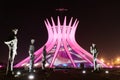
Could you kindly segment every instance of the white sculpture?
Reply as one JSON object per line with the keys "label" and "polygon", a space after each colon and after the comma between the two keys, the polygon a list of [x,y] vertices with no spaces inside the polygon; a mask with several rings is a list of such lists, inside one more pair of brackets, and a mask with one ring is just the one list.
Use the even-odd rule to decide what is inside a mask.
{"label": "white sculpture", "polygon": [[3,42],[8,46],[9,50],[8,62],[7,67],[7,73],[11,71],[12,72],[13,71],[13,67],[15,56],[16,54],[17,56],[17,46],[18,40],[16,36],[18,31],[18,29],[14,29],[12,30],[14,34],[14,35],[12,40],[7,41]]}
{"label": "white sculpture", "polygon": [[97,69],[97,63],[96,59],[97,61],[98,52],[96,48],[96,44],[93,43],[91,47],[90,45],[90,52],[92,53],[93,57],[94,70],[95,72]]}
{"label": "white sculpture", "polygon": [[34,51],[35,49],[34,44],[35,40],[33,39],[31,39],[31,43],[29,47],[29,53],[30,59],[29,68],[29,72],[33,72],[34,60]]}

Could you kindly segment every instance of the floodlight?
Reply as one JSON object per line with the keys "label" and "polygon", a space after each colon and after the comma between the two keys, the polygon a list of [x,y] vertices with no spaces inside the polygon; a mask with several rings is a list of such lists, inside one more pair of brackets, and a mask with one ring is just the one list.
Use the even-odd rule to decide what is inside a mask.
{"label": "floodlight", "polygon": [[33,74],[30,74],[28,77],[28,79],[33,80],[35,78]]}

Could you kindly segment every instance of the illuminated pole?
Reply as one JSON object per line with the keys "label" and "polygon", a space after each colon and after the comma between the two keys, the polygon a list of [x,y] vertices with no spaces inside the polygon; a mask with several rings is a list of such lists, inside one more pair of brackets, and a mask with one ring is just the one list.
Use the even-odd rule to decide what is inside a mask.
{"label": "illuminated pole", "polygon": [[13,37],[14,38],[8,41],[3,42],[8,46],[9,50],[8,62],[7,67],[6,74],[12,74],[13,70],[13,66],[15,57],[16,54],[17,56],[17,46],[18,40],[16,36],[18,31],[18,29],[13,29],[12,32],[14,33]]}
{"label": "illuminated pole", "polygon": [[90,45],[90,52],[92,53],[93,57],[94,70],[95,72],[97,69],[97,60],[96,62],[97,58],[98,52],[96,48],[96,44],[93,43],[91,47]]}
{"label": "illuminated pole", "polygon": [[29,53],[30,59],[29,68],[29,72],[33,72],[34,60],[34,51],[35,49],[34,44],[35,40],[33,39],[31,39],[31,43],[29,47]]}

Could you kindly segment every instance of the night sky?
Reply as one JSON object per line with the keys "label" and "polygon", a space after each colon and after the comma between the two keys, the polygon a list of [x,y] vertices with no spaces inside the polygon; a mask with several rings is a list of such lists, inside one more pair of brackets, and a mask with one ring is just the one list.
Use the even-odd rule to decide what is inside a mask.
{"label": "night sky", "polygon": [[[59,15],[62,21],[64,17],[65,16],[69,17],[66,19],[69,20],[72,16],[75,20],[76,17],[80,22],[77,28],[76,35],[76,40],[79,45],[86,50],[89,51],[89,47],[90,47],[92,43],[95,43],[98,49],[99,53],[98,57],[100,58],[102,57],[108,59],[112,59],[118,56],[120,57],[120,2],[113,1],[89,0],[45,0],[42,2],[36,2],[30,1],[26,2],[22,1],[10,1],[12,0],[0,3],[1,6],[0,11],[0,22],[1,20],[0,29],[0,62],[6,63],[8,58],[8,49],[7,45],[4,44],[4,41],[8,39],[11,34],[11,30],[14,28],[18,28],[19,29],[17,37],[18,37],[18,51],[17,49],[18,54],[15,59],[15,64],[17,63],[28,56],[28,50],[30,42],[30,39],[33,38],[36,40],[35,45],[35,49],[37,50],[45,44],[47,40],[48,35],[47,30],[45,26],[44,21],[46,18],[50,19],[51,15],[55,20]],[[69,10],[67,11],[60,12],[55,10],[59,8],[64,8]]]}

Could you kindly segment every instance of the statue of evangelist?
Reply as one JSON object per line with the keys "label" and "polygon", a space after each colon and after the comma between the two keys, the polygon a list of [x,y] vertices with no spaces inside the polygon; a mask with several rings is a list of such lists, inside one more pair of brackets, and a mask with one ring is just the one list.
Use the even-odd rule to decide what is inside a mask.
{"label": "statue of evangelist", "polygon": [[46,48],[46,44],[43,49],[43,53],[42,60],[42,70],[45,70],[46,60],[46,55],[47,53]]}
{"label": "statue of evangelist", "polygon": [[8,41],[3,42],[8,46],[9,50],[8,61],[7,67],[7,71],[6,71],[8,75],[9,72],[13,72],[13,67],[15,56],[16,54],[17,56],[17,46],[18,40],[16,34],[17,36],[18,29],[13,29],[12,32],[14,33],[13,37],[14,38]]}
{"label": "statue of evangelist", "polygon": [[29,68],[29,72],[33,72],[34,62],[34,53],[35,47],[34,46],[35,40],[33,39],[31,39],[31,43],[29,47],[29,53],[30,59]]}
{"label": "statue of evangelist", "polygon": [[90,52],[92,53],[93,57],[94,70],[95,72],[97,69],[97,63],[96,59],[97,61],[98,52],[96,46],[96,44],[92,43],[92,46],[90,46]]}

